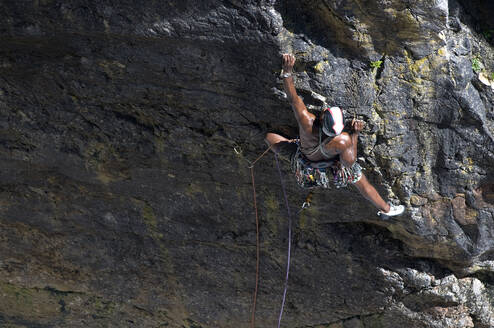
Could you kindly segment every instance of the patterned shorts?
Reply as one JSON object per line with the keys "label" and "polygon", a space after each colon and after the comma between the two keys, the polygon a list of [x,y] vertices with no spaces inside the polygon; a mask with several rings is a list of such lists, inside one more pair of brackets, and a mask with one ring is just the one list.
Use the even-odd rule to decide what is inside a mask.
{"label": "patterned shorts", "polygon": [[337,188],[347,187],[349,184],[353,184],[359,181],[362,176],[362,167],[356,162],[349,168],[342,166],[338,161],[324,162],[320,162],[314,163],[307,160],[298,149],[295,154],[291,158],[291,166],[298,184],[303,188],[309,189],[317,187],[331,188],[331,183]]}

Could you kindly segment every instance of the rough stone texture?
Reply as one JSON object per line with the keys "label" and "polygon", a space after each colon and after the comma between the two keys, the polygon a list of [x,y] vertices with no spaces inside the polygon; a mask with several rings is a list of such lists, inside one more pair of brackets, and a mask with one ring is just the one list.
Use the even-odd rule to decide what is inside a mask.
{"label": "rough stone texture", "polygon": [[[407,0],[378,1],[294,0],[285,1],[227,0],[137,2],[43,0],[39,1],[5,1],[0,7],[0,155],[0,325],[8,327],[248,327],[255,280],[255,228],[248,163],[264,151],[263,134],[272,130],[295,138],[298,129],[278,79],[281,52],[293,52],[298,56],[296,86],[311,110],[316,111],[325,103],[342,107],[349,117],[358,116],[368,123],[359,143],[366,174],[386,198],[407,204],[407,214],[384,222],[376,217],[375,210],[354,189],[316,191],[312,206],[295,218],[291,274],[283,326],[323,328],[434,327],[494,327],[494,60],[492,24],[493,7],[485,1]],[[287,221],[272,157],[264,157],[255,168],[261,232],[260,288],[256,314],[258,327],[275,326],[280,305],[286,261]],[[297,212],[307,193],[296,186],[284,165],[292,211]]]}

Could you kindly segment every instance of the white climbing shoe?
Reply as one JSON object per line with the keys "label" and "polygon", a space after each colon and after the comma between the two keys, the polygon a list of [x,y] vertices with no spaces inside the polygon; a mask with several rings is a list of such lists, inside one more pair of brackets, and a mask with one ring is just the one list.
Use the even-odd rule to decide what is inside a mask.
{"label": "white climbing shoe", "polygon": [[403,205],[394,205],[390,204],[390,209],[388,212],[384,212],[380,211],[376,214],[382,218],[387,218],[400,215],[404,212],[405,208]]}

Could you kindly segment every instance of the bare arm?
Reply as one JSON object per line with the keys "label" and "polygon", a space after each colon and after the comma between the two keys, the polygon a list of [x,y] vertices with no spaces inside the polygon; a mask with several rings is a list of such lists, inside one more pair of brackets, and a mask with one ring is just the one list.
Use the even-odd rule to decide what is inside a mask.
{"label": "bare arm", "polygon": [[293,72],[293,68],[295,61],[295,57],[290,54],[284,54],[283,57],[283,65],[282,63],[283,73],[291,76],[283,77],[283,83],[284,89],[291,104],[294,111],[295,116],[299,124],[305,127],[310,127],[312,126],[311,122],[313,118],[311,113],[309,113],[305,105],[297,93],[294,84],[293,76],[291,75]]}
{"label": "bare arm", "polygon": [[358,120],[354,120],[352,123],[353,130],[350,134],[349,139],[343,149],[343,150],[340,154],[340,160],[342,164],[346,167],[351,167],[357,159],[357,149],[359,132],[362,130],[365,124],[363,121]]}

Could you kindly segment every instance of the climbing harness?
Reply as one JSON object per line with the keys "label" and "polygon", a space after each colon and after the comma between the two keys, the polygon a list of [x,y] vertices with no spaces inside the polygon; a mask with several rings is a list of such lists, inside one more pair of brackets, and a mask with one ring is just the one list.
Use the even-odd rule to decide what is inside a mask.
{"label": "climbing harness", "polygon": [[330,162],[320,162],[318,167],[305,158],[298,147],[294,157],[293,157],[291,163],[293,173],[294,172],[296,180],[299,186],[305,189],[310,189],[318,187],[330,188],[330,185],[328,177],[331,174],[330,167],[334,163]]}
{"label": "climbing harness", "polygon": [[355,183],[360,180],[362,173],[362,167],[356,162],[349,168],[343,166],[336,160],[313,162],[309,161],[301,152],[299,146],[291,162],[292,171],[294,172],[296,180],[300,187],[307,189],[312,189],[318,187],[327,188],[331,188],[331,177],[335,188],[342,188]]}
{"label": "climbing harness", "polygon": [[354,184],[359,181],[362,176],[362,167],[356,162],[349,168],[342,166],[333,170],[334,184],[336,188],[341,188],[346,187],[350,184]]}

